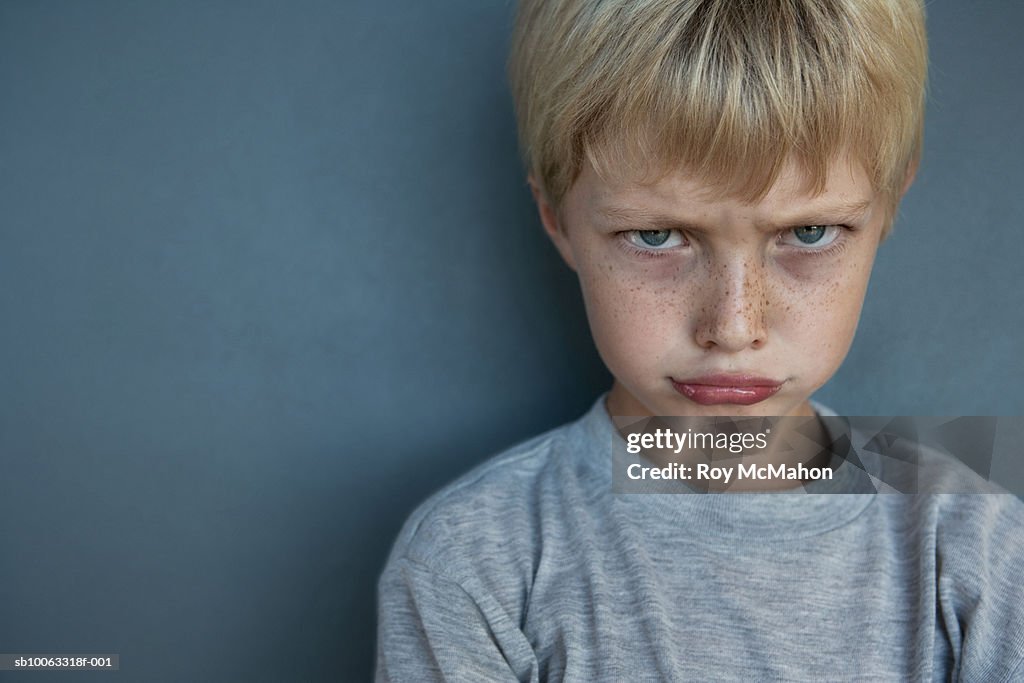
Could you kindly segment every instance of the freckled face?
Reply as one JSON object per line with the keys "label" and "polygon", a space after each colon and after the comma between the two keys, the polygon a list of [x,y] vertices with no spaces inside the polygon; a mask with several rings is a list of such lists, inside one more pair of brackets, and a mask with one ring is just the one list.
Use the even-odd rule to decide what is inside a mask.
{"label": "freckled face", "polygon": [[607,407],[615,415],[814,415],[807,398],[836,372],[852,342],[880,237],[884,211],[860,165],[838,160],[831,168],[824,193],[814,196],[804,193],[796,166],[791,163],[763,200],[752,204],[711,197],[701,181],[679,171],[654,184],[604,183],[588,164],[567,194],[558,216],[537,194],[544,225],[565,259],[578,275],[595,344],[615,380]]}

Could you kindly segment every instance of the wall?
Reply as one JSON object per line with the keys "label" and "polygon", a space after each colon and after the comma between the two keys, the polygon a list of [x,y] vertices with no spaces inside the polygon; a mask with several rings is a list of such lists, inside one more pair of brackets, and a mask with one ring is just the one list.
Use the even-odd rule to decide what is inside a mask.
{"label": "wall", "polygon": [[[371,673],[375,630],[374,583],[400,524],[419,500],[491,453],[579,415],[609,382],[589,339],[575,281],[542,235],[516,154],[513,117],[503,73],[512,9],[504,0],[389,3],[22,1],[0,4],[0,606],[0,653],[120,653],[122,681],[365,680]],[[1022,95],[1017,87],[1024,6],[1015,2],[930,1],[933,72],[924,166],[878,259],[859,334],[845,366],[818,398],[849,414],[1024,414],[1019,347],[1021,335]],[[112,679],[78,672],[75,681]]]}

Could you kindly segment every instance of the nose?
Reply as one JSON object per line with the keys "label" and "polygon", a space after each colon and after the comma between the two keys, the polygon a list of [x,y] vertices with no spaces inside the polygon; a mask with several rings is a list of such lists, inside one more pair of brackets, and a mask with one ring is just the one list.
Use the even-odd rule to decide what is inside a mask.
{"label": "nose", "polygon": [[733,353],[748,349],[759,349],[767,343],[767,318],[768,305],[765,267],[755,259],[737,260],[714,267],[709,279],[695,329],[695,339],[698,345],[706,349],[716,349]]}

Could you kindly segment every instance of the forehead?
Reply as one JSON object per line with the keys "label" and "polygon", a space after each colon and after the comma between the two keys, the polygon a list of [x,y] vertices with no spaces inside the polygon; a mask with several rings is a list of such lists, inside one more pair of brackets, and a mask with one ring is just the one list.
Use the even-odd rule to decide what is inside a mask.
{"label": "forehead", "polygon": [[612,218],[643,218],[645,214],[666,215],[685,210],[687,214],[715,215],[725,212],[744,215],[755,221],[775,222],[787,216],[817,211],[838,213],[851,216],[863,214],[875,204],[877,196],[862,165],[847,156],[837,158],[830,163],[822,191],[816,195],[812,190],[813,184],[796,160],[790,159],[783,165],[774,182],[762,198],[752,201],[724,194],[721,188],[684,169],[673,170],[644,178],[636,177],[599,175],[588,161],[584,164],[579,176],[566,197],[575,207]]}

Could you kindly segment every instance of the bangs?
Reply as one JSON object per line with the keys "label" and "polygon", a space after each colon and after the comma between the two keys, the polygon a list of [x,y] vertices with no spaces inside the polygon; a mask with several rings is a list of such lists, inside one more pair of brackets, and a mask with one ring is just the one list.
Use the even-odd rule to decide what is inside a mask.
{"label": "bangs", "polygon": [[[554,202],[559,203],[587,160],[604,179],[656,179],[676,169],[694,173],[723,194],[753,201],[764,198],[789,160],[803,168],[809,194],[822,192],[830,164],[845,152],[861,163],[875,190],[897,200],[907,170],[918,158],[922,141],[926,44],[922,9],[916,0],[887,1],[713,0],[671,3],[647,1],[628,3],[593,3],[562,19],[575,27],[568,42],[545,51],[546,59],[529,58],[540,84],[516,89],[527,103],[521,114],[526,156]],[[531,99],[549,106],[530,108]]]}

